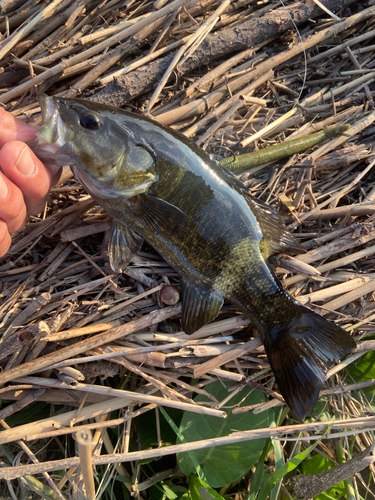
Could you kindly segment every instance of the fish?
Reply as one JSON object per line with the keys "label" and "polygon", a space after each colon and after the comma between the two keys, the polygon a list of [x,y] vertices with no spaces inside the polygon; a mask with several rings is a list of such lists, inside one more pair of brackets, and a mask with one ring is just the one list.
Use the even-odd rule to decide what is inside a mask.
{"label": "fish", "polygon": [[328,371],[335,363],[355,349],[356,343],[348,332],[301,304],[284,290],[269,262],[269,258],[278,254],[302,253],[304,249],[287,229],[275,208],[250,195],[245,185],[227,169],[214,160],[191,140],[178,132],[144,116],[83,99],[68,99],[40,94],[39,99],[41,107],[43,124],[37,133],[38,139],[30,146],[41,160],[56,165],[70,165],[76,178],[98,204],[106,210],[113,220],[108,248],[111,268],[116,271],[126,268],[145,240],[155,248],[180,277],[182,306],[181,323],[183,331],[189,335],[216,318],[226,298],[247,315],[259,333],[278,387],[286,403],[298,420],[303,420],[315,406]]}

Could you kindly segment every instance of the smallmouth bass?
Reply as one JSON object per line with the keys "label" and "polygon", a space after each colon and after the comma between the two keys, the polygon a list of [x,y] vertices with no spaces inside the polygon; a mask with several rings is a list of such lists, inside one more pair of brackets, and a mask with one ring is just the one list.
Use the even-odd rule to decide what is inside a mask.
{"label": "smallmouth bass", "polygon": [[146,239],[180,275],[182,290],[182,328],[189,335],[217,316],[225,297],[247,314],[259,332],[281,393],[296,417],[301,421],[314,406],[327,373],[334,363],[354,349],[356,344],[347,332],[301,304],[285,292],[266,262],[268,258],[279,253],[302,252],[302,248],[286,228],[275,210],[249,194],[246,187],[231,173],[213,160],[192,141],[180,133],[142,116],[84,100],[49,97],[42,94],[39,98],[42,110],[43,124],[32,147],[41,160],[59,165],[70,165],[76,177],[90,194],[113,218],[109,249],[111,267],[116,270],[126,267]]}

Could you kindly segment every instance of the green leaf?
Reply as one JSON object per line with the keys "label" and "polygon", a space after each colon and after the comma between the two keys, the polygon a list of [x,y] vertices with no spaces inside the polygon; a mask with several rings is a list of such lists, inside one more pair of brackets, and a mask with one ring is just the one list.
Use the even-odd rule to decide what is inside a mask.
{"label": "green leaf", "polygon": [[[283,450],[280,441],[277,439],[271,439],[274,451],[275,459],[275,469],[278,470],[282,468],[284,464],[284,459]],[[279,494],[279,490],[281,486],[281,480],[279,480],[275,485],[270,493],[270,500],[275,500],[278,498]]]}
{"label": "green leaf", "polygon": [[[155,446],[158,446],[158,437],[155,414],[152,410],[134,419],[134,425],[138,432],[140,448],[144,450],[149,449]],[[163,446],[176,444],[176,435],[161,412],[159,420],[160,424],[160,432],[162,444]],[[168,412],[173,421],[179,425],[183,414],[182,410],[177,410],[169,407]],[[144,459],[140,463],[145,464],[159,459]]]}
{"label": "green leaf", "polygon": [[[186,441],[183,436],[179,429],[171,418],[168,414],[166,410],[161,406],[160,405],[159,409],[162,414],[173,430],[180,441],[182,443],[186,443]],[[187,452],[189,456],[189,457],[193,464],[196,472],[200,478],[200,479],[205,480],[205,477],[202,471],[200,466],[197,461],[193,452],[189,451]]]}
{"label": "green leaf", "polygon": [[160,484],[163,489],[166,496],[169,500],[176,500],[178,497],[178,495],[172,491],[172,489],[163,481],[161,481]]}
{"label": "green leaf", "polygon": [[186,487],[181,485],[175,484],[170,480],[166,481],[161,481],[157,483],[150,487],[147,491],[147,498],[151,500],[160,500],[164,499],[173,500],[179,500],[184,499],[190,500],[189,493]]}
{"label": "green leaf", "polygon": [[[209,485],[216,488],[231,483],[242,477],[246,471],[256,463],[262,453],[266,440],[261,439],[251,441],[231,444],[206,449],[198,450],[192,452],[200,466]],[[194,414],[187,412],[183,416],[180,427],[180,431],[186,442],[215,438],[228,435],[235,431],[247,430],[268,427],[269,423],[268,412],[263,412],[256,415],[249,413],[234,416],[229,409],[226,420],[201,414]],[[235,405],[245,406],[260,403],[266,400],[264,394],[257,390],[245,386],[241,391],[232,398],[229,403],[231,407]],[[220,382],[215,382],[206,386],[206,390],[221,402],[228,394],[226,387]],[[177,458],[180,466],[184,474],[188,476],[195,471],[195,467],[187,453],[178,453]],[[196,402],[209,401],[206,397],[199,395],[195,398]]]}
{"label": "green leaf", "polygon": [[264,463],[270,451],[272,444],[270,438],[267,438],[265,442],[264,448],[262,453],[259,459],[251,484],[250,492],[247,500],[255,500],[258,493],[259,492],[264,475],[265,474]]}
{"label": "green leaf", "polygon": [[[304,460],[301,464],[299,468],[303,474],[316,474],[330,469],[335,467],[335,463],[321,455],[316,455],[309,459]],[[323,493],[315,497],[314,500],[324,500],[333,499],[337,500],[337,498],[346,497],[346,490],[344,482],[341,482],[333,487],[328,489]]]}
{"label": "green leaf", "polygon": [[224,500],[224,498],[220,495],[212,488],[198,477],[194,474],[192,474],[189,479],[190,493],[192,500]]}
{"label": "green leaf", "polygon": [[375,379],[375,351],[370,351],[357,360],[354,364],[349,365],[348,370],[353,377],[357,381],[362,381],[368,379]]}
{"label": "green leaf", "polygon": [[[360,382],[371,379],[375,379],[375,351],[370,351],[364,355],[355,362],[349,365],[347,369],[352,377],[356,382]],[[352,391],[351,396],[355,399],[359,400],[362,404],[364,400],[368,403],[367,409],[371,411],[375,411],[375,403],[373,395],[374,393],[374,386],[369,386],[371,387],[364,388],[359,391]]]}
{"label": "green leaf", "polygon": [[35,421],[41,419],[50,417],[49,409],[49,405],[44,402],[37,402],[30,405],[21,412],[12,415],[7,418],[7,422],[10,427],[13,427]]}

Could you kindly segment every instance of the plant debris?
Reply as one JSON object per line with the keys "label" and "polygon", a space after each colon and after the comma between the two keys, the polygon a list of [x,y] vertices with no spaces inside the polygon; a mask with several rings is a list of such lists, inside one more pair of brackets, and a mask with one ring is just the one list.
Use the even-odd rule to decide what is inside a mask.
{"label": "plant debris", "polygon": [[[275,2],[196,0],[186,1],[56,0],[52,2],[0,0],[0,104],[19,118],[40,125],[37,93],[85,98],[135,110],[185,133],[219,160],[259,150],[334,126],[351,125],[342,135],[287,160],[269,162],[239,174],[252,194],[276,207],[307,252],[292,259],[281,255],[275,262],[277,274],[291,295],[352,333],[358,342],[358,350],[333,369],[321,397],[334,424],[325,439],[333,438],[347,428],[346,436],[355,435],[355,452],[369,449],[374,421],[372,404],[363,388],[375,385],[375,380],[356,382],[344,369],[375,348],[375,340],[363,340],[374,334],[375,316],[375,152],[375,96],[375,7],[372,2],[325,0],[324,6],[340,18],[335,20],[314,2]],[[179,275],[146,243],[124,272],[114,273],[109,267],[107,246],[110,224],[107,214],[91,200],[66,167],[59,183],[52,189],[43,213],[30,219],[25,229],[14,235],[11,249],[0,261],[0,398],[7,403],[0,410],[0,443],[21,445],[24,455],[13,467],[10,452],[0,471],[0,478],[10,479],[44,472],[44,484],[59,498],[66,498],[64,491],[70,473],[75,482],[82,476],[72,470],[83,462],[60,455],[50,463],[47,454],[35,456],[26,443],[55,439],[79,431],[95,431],[94,464],[117,464],[205,447],[203,441],[129,452],[132,423],[140,414],[156,411],[158,405],[224,418],[231,398],[218,402],[205,388],[213,380],[229,381],[233,394],[249,383],[267,395],[267,402],[233,410],[260,413],[283,404],[256,331],[236,307],[226,301],[218,318],[189,337],[180,330]],[[265,429],[233,433],[226,438],[210,439],[210,446],[263,436],[312,437],[328,428],[323,416],[297,425],[290,414],[287,424]],[[3,420],[38,402],[48,402],[65,410],[12,427]],[[106,434],[113,425],[120,429],[119,450],[114,450]],[[58,483],[47,472],[70,469]],[[196,394],[207,397],[205,405],[194,401]],[[126,486],[139,499],[142,494],[126,482]],[[129,471],[123,467],[117,473],[129,476]],[[360,473],[354,483],[362,483]],[[347,396],[356,390],[357,398]]]}

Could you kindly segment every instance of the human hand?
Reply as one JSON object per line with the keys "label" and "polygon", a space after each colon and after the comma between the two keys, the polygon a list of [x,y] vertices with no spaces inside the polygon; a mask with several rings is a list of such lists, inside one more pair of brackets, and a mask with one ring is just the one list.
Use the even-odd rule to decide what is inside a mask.
{"label": "human hand", "polygon": [[8,251],[11,243],[11,234],[23,228],[28,215],[35,215],[43,211],[46,198],[52,185],[56,183],[60,177],[61,169],[56,175],[52,176],[45,166],[35,155],[24,142],[36,139],[37,127],[30,126],[15,117],[0,107],[0,213],[0,258]]}

